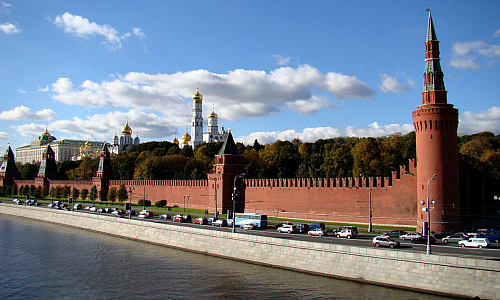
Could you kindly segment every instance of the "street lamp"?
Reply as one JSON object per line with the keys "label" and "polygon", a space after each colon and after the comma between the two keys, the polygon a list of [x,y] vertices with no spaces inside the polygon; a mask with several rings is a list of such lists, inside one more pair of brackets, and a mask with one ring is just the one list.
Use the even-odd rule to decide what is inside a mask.
{"label": "street lamp", "polygon": [[129,219],[131,219],[132,211],[132,207],[131,203],[132,197],[132,191],[136,188],[132,187],[129,187],[128,190],[130,194],[129,207]]}
{"label": "street lamp", "polygon": [[423,205],[428,205],[422,210],[427,211],[428,220],[426,228],[424,226],[424,231],[427,235],[427,254],[431,255],[431,235],[430,237],[431,221],[430,213],[431,209],[430,207],[431,201],[434,207],[437,202],[434,200],[430,201],[429,198],[429,187],[430,181],[434,180],[437,176],[437,174],[435,174],[430,177],[429,178],[427,184],[427,201],[422,200],[421,203]]}
{"label": "street lamp", "polygon": [[247,174],[243,173],[238,175],[234,177],[234,183],[233,187],[234,187],[232,195],[233,206],[232,213],[232,220],[233,218],[232,225],[232,232],[235,233],[235,211],[236,195],[238,194],[236,186],[236,180],[246,175]]}

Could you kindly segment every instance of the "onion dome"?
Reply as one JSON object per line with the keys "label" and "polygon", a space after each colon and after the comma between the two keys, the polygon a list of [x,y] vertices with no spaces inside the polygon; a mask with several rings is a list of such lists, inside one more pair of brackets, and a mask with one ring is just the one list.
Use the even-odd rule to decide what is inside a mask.
{"label": "onion dome", "polygon": [[132,134],[132,130],[129,126],[128,121],[128,119],[125,125],[122,130],[122,135],[130,135]]}
{"label": "onion dome", "polygon": [[173,138],[172,143],[177,145],[178,147],[179,145],[179,140],[178,139],[174,137],[174,140]]}
{"label": "onion dome", "polygon": [[199,88],[197,85],[196,92],[193,96],[192,98],[195,103],[200,103],[201,105],[203,98],[203,97],[201,93],[199,93]]}
{"label": "onion dome", "polygon": [[212,111],[209,115],[209,118],[218,118],[218,115],[215,113],[213,105],[212,106]]}
{"label": "onion dome", "polygon": [[50,136],[52,135],[46,129],[44,133],[36,139],[42,142],[51,142],[55,140],[57,140],[54,136]]}
{"label": "onion dome", "polygon": [[182,137],[181,140],[183,145],[184,144],[189,144],[187,143],[191,141],[191,137],[187,131],[186,132]]}

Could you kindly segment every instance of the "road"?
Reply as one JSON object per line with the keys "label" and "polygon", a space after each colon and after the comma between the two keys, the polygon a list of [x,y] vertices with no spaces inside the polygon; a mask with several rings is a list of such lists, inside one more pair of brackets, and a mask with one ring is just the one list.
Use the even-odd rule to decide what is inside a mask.
{"label": "road", "polygon": [[[244,230],[237,227],[236,229],[237,233],[244,234],[267,236],[271,237],[287,239],[295,239],[305,241],[311,241],[323,243],[337,244],[362,247],[375,247],[372,243],[372,238],[377,235],[371,234],[358,234],[355,239],[337,238],[332,235],[322,236],[311,236],[301,233],[286,234],[288,233],[280,233],[274,228],[251,230]],[[496,260],[500,261],[500,244],[493,243],[487,248],[465,248],[459,247],[456,243],[444,244],[437,241],[432,247],[432,254],[441,254],[471,258],[479,258],[489,260]],[[157,216],[150,218],[140,219],[133,215],[132,218],[148,222],[159,222],[172,224],[178,226],[192,226],[209,230],[231,231],[231,227],[217,227],[209,225],[200,225],[189,223],[175,223],[170,219],[162,220]],[[398,238],[393,238],[400,242],[401,246],[395,249],[385,248],[378,248],[390,251],[406,251],[411,252],[426,253],[426,244],[414,244],[409,241],[405,241]],[[97,212],[92,212],[85,210],[75,210],[74,213],[84,213],[97,214]],[[105,215],[111,218],[117,218],[113,215],[108,213],[102,213],[99,215]],[[46,206],[46,205],[40,206],[49,209],[53,209]],[[9,203],[7,200],[3,203]]]}

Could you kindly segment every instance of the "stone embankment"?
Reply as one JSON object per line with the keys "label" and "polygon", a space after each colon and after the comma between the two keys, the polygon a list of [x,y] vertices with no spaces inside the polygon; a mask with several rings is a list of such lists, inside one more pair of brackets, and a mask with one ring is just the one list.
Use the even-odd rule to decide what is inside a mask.
{"label": "stone embankment", "polygon": [[147,222],[133,219],[113,218],[103,215],[83,213],[0,203],[0,214],[10,215],[54,223],[166,246],[212,255],[303,272],[402,288],[469,297],[478,296],[482,299],[500,299],[500,262],[496,261],[441,255],[431,255],[402,251],[331,244],[276,238],[247,234],[232,233],[227,231],[207,230],[202,227],[180,226],[167,223]]}

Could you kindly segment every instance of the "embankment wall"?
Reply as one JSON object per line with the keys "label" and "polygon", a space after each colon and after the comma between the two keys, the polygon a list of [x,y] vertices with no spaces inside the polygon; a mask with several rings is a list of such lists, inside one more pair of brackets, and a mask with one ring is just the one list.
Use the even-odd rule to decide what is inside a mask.
{"label": "embankment wall", "polygon": [[478,296],[482,299],[500,299],[500,262],[486,260],[400,251],[373,248],[359,247],[275,238],[248,234],[233,233],[226,231],[210,230],[199,227],[180,226],[166,223],[157,223],[138,220],[121,219],[103,215],[57,210],[36,207],[18,206],[0,203],[0,214],[10,215],[50,222],[156,244],[249,262],[305,272],[366,282],[439,293],[451,294],[471,297]]}

